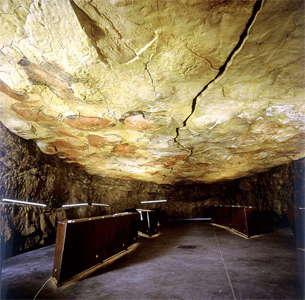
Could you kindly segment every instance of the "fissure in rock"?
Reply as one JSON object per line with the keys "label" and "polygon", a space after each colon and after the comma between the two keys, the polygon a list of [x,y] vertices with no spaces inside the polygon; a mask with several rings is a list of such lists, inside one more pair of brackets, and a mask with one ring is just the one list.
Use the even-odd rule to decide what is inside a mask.
{"label": "fissure in rock", "polygon": [[224,63],[219,69],[218,72],[215,77],[206,84],[197,94],[193,99],[192,102],[192,107],[191,112],[182,123],[184,125],[181,127],[177,127],[176,130],[176,135],[174,139],[174,140],[177,144],[177,139],[179,135],[179,132],[181,128],[186,127],[188,121],[195,111],[197,103],[198,98],[218,79],[224,74],[229,64],[237,53],[240,51],[244,44],[249,34],[249,32],[251,28],[255,21],[255,20],[263,5],[264,0],[257,0],[254,5],[253,8],[252,13],[246,24],[244,29],[240,36],[239,40],[235,46],[229,54]]}

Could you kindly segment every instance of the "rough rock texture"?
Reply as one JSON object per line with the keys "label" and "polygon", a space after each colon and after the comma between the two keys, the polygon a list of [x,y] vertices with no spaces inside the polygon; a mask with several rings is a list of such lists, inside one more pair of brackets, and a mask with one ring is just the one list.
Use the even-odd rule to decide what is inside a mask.
{"label": "rough rock texture", "polygon": [[176,1],[106,0],[24,0],[2,0],[0,4],[0,100],[1,106],[0,119],[12,132],[27,139],[34,139],[43,152],[65,158],[67,162],[77,162],[91,174],[127,179],[136,179],[161,183],[173,183],[183,181],[212,182],[250,175],[304,157],[305,110],[304,101],[304,0],[180,0]]}
{"label": "rough rock texture", "polygon": [[305,278],[305,196],[304,198],[305,192],[305,159],[299,161],[295,163],[294,174],[295,172],[294,181],[294,214],[290,214],[295,218],[295,228],[294,228],[296,243],[298,263],[298,269],[299,283],[301,287],[302,291],[301,292],[304,299],[305,297],[305,284],[304,286]]}
{"label": "rough rock texture", "polygon": [[[46,155],[41,152],[34,142],[24,140],[9,132],[5,127],[0,125],[0,137],[2,142],[0,146],[0,198],[7,198],[32,201],[49,204],[46,209],[24,206],[4,204],[0,205],[1,212],[3,217],[1,227],[6,247],[6,254],[11,255],[54,242],[56,222],[59,220],[100,215],[122,211],[128,208],[156,208],[160,207],[165,210],[170,217],[201,217],[205,206],[217,204],[251,205],[263,209],[271,209],[281,216],[287,215],[287,207],[292,199],[292,168],[291,164],[275,168],[266,173],[259,174],[249,177],[221,183],[208,184],[170,185],[161,185],[133,180],[122,180],[89,175],[77,165],[67,164],[54,155]],[[108,203],[112,208],[87,207],[68,209],[60,208],[62,204],[82,202]],[[167,204],[141,205],[141,200],[168,199]]]}
{"label": "rough rock texture", "polygon": [[48,209],[38,208],[34,206],[5,205],[1,205],[0,210],[2,214],[2,223],[1,221],[4,246],[3,256],[7,257],[12,256],[23,252],[54,243],[56,235],[56,225],[58,221],[77,218],[103,215],[107,215],[107,209],[102,209],[99,207],[88,207],[64,209],[63,208],[53,209]]}

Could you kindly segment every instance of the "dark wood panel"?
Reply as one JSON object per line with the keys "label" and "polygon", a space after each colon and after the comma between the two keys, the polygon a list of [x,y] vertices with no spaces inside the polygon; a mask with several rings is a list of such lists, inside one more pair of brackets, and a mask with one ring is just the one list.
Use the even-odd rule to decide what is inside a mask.
{"label": "dark wood panel", "polygon": [[155,210],[146,210],[138,209],[138,210],[140,217],[139,227],[139,231],[147,235],[151,236],[159,233],[160,215],[159,211]]}
{"label": "dark wood panel", "polygon": [[248,219],[249,210],[251,210],[251,208],[239,207],[235,207],[237,208],[231,208],[231,228],[238,231],[247,236],[249,236]]}
{"label": "dark wood panel", "polygon": [[275,214],[271,211],[261,211],[254,209],[248,212],[247,222],[248,220],[249,234],[250,236],[263,234],[268,233],[269,233],[275,230],[275,224],[274,220],[275,218]]}
{"label": "dark wood panel", "polygon": [[213,216],[214,222],[220,225],[225,226],[231,227],[231,218],[232,220],[231,213],[231,207],[228,207],[222,206],[220,207],[215,207],[214,212],[213,210],[214,215]]}
{"label": "dark wood panel", "polygon": [[223,226],[233,229],[239,232],[248,237],[252,236],[266,233],[274,231],[274,213],[271,211],[260,211],[255,208],[251,207],[233,206],[216,206],[210,208],[206,210],[212,218],[214,223]]}
{"label": "dark wood panel", "polygon": [[65,222],[58,222],[57,224],[56,243],[54,261],[53,271],[53,275],[56,279],[57,278],[59,277],[61,273],[62,261],[62,257],[64,248],[64,244],[66,232],[66,227],[67,223]]}
{"label": "dark wood panel", "polygon": [[138,213],[126,213],[111,216],[107,216],[83,219],[69,220],[58,224],[54,262],[53,275],[56,279],[59,285],[80,273],[104,262],[103,261],[124,250],[137,241],[137,231]]}

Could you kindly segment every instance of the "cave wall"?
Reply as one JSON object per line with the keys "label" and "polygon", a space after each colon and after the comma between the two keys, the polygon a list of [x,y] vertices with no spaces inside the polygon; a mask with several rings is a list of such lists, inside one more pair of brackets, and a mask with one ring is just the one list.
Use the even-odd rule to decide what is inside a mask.
{"label": "cave wall", "polygon": [[294,174],[295,172],[294,181],[294,204],[292,216],[294,217],[294,229],[296,242],[298,265],[298,277],[301,289],[302,299],[305,299],[305,237],[305,159],[297,161],[294,165]]}
{"label": "cave wall", "polygon": [[[9,132],[2,124],[0,130],[1,143],[0,148],[0,198],[5,198],[34,201],[47,204],[48,208],[44,209],[34,207],[10,205],[4,204],[0,206],[3,217],[1,225],[7,256],[15,254],[54,242],[56,222],[67,218],[87,217],[122,211],[128,208],[141,207],[162,207],[170,217],[200,217],[206,205],[220,204],[249,205],[264,209],[272,209],[279,215],[287,214],[288,204],[292,196],[292,165],[285,165],[272,169],[267,172],[232,181],[210,184],[192,184],[160,185],[153,183],[131,180],[115,179],[89,175],[78,165],[65,163],[54,155],[47,155],[42,153],[33,141],[27,141]],[[93,202],[110,204],[111,208],[89,207],[66,209],[60,208],[63,203]],[[168,199],[167,204],[141,205],[141,200]]]}
{"label": "cave wall", "polygon": [[211,205],[231,205],[252,206],[262,210],[271,210],[281,217],[287,215],[289,206],[291,207],[293,200],[293,178],[294,174],[293,164],[288,164],[273,168],[267,172],[261,173],[231,181],[211,184],[200,184],[188,185],[171,190],[167,198],[174,200],[168,202],[167,207],[168,213],[173,216],[184,217],[200,217],[204,212],[205,207]]}

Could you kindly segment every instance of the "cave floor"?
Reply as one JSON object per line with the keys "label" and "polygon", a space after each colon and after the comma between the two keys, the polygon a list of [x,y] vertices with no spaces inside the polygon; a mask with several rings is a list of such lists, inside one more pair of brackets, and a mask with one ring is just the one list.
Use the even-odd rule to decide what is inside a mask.
{"label": "cave floor", "polygon": [[[87,278],[64,288],[56,288],[52,281],[48,281],[38,298],[43,299],[298,299],[296,272],[296,259],[292,234],[288,228],[260,237],[249,240],[241,238],[221,229],[202,222],[181,223],[171,224],[162,229],[162,235],[154,239],[140,239],[141,244],[136,251],[120,259],[105,269],[101,270]],[[54,246],[49,246],[7,259],[3,271],[4,298],[15,299],[32,299],[44,282],[50,277],[53,263]]]}

